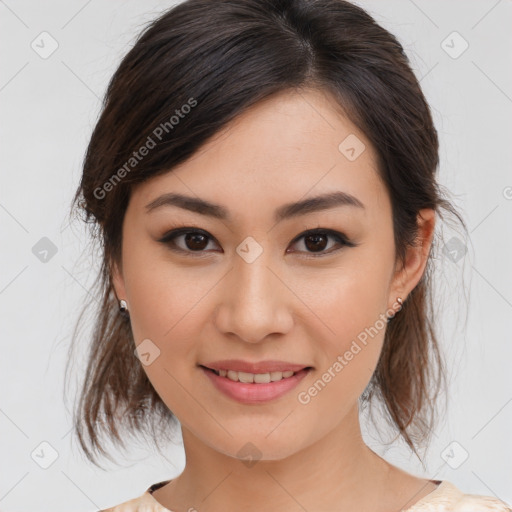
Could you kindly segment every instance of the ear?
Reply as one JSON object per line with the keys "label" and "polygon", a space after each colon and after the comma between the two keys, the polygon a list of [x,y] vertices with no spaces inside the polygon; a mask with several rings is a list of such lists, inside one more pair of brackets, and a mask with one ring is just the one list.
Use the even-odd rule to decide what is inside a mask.
{"label": "ear", "polygon": [[112,282],[116,296],[118,300],[122,299],[126,300],[126,292],[124,278],[122,274],[122,269],[117,262],[111,265]]}
{"label": "ear", "polygon": [[420,210],[417,217],[418,233],[414,246],[407,249],[404,267],[396,270],[391,287],[389,299],[392,305],[397,297],[401,297],[404,301],[420,280],[424,272],[427,262],[433,238],[436,218],[434,210],[429,208]]}

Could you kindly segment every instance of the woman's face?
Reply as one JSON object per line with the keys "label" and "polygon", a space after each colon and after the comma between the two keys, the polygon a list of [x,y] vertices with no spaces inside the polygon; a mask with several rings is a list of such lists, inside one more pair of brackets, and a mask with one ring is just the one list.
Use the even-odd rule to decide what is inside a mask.
{"label": "woman's face", "polygon": [[[333,100],[319,91],[281,93],[249,109],[187,161],[171,171],[134,188],[123,224],[122,271],[114,273],[116,295],[127,300],[134,337],[143,366],[157,393],[181,422],[182,428],[216,450],[238,458],[249,445],[263,459],[281,459],[306,447],[355,418],[358,399],[374,372],[383,342],[387,317],[399,308],[395,297],[405,298],[421,277],[429,245],[410,255],[406,269],[395,273],[395,253],[390,199],[377,173],[375,152],[364,134],[340,114]],[[238,383],[201,368],[227,359],[256,363],[272,360],[311,368],[292,377],[269,383]],[[165,194],[183,195],[190,199],[165,203]],[[340,193],[336,200],[312,199]],[[186,228],[171,239],[171,231]],[[197,206],[200,200],[216,206]]]}

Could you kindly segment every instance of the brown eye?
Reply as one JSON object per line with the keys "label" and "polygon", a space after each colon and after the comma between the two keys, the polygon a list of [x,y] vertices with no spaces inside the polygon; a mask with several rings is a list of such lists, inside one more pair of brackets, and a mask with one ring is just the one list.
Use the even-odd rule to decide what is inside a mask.
{"label": "brown eye", "polygon": [[305,245],[307,249],[314,252],[316,251],[320,251],[324,250],[328,243],[328,239],[329,237],[324,234],[312,234],[305,237]]}
{"label": "brown eye", "polygon": [[310,256],[317,257],[327,255],[336,252],[345,246],[348,247],[356,247],[355,243],[349,241],[345,235],[336,231],[325,229],[316,229],[318,230],[308,231],[300,235],[294,240],[293,244],[298,245],[300,241],[306,249],[298,251],[286,251],[289,252],[303,252]]}
{"label": "brown eye", "polygon": [[207,252],[208,244],[215,239],[205,232],[197,229],[187,228],[179,228],[171,231],[167,233],[160,239],[158,241],[170,247],[174,251],[184,253],[199,253],[196,255],[201,255],[201,253]]}
{"label": "brown eye", "polygon": [[[292,245],[298,245],[301,241],[304,247],[298,251],[292,250],[287,250],[286,252],[296,252],[303,253],[308,257],[319,257],[339,251],[342,247],[354,247],[359,244],[350,241],[343,233],[332,230],[318,228],[317,230],[310,230],[301,234],[293,241]],[[167,233],[158,241],[170,247],[173,251],[194,256],[205,256],[213,250],[207,248],[210,242],[218,246],[216,240],[206,232],[190,227],[186,227],[173,230]]]}
{"label": "brown eye", "polygon": [[200,233],[193,232],[185,234],[184,242],[187,248],[194,251],[206,249],[204,248],[208,245],[208,241],[207,236]]}

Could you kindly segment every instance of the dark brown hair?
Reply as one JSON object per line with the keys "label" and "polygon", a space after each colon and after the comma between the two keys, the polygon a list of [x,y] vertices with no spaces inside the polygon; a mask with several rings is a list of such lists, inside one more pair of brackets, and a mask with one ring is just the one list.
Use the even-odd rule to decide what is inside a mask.
{"label": "dark brown hair", "polygon": [[[168,171],[188,158],[227,123],[259,101],[283,90],[320,89],[331,94],[351,121],[366,135],[378,154],[378,172],[391,198],[396,258],[403,264],[407,247],[416,244],[418,210],[431,207],[443,217],[441,209],[455,216],[465,228],[464,222],[435,179],[438,166],[438,139],[428,104],[399,41],[360,7],[342,0],[188,0],[172,8],[145,27],[111,79],[85,155],[83,173],[72,206],[85,213],[82,220],[92,224],[92,236],[101,244],[102,264],[96,283],[98,291],[90,303],[97,306],[83,385],[74,416],[74,425],[81,447],[94,464],[96,452],[108,457],[101,440],[102,433],[124,447],[121,432],[146,434],[157,443],[178,421],[154,390],[133,350],[135,346],[129,320],[121,315],[110,277],[113,262],[121,263],[121,242],[123,221],[132,186]],[[415,453],[420,445],[428,440],[435,418],[434,400],[443,386],[444,368],[433,323],[432,253],[423,276],[386,329],[383,349],[374,375],[361,398],[361,404],[378,397],[391,423]],[[142,159],[135,159],[133,152],[151,146]]]}

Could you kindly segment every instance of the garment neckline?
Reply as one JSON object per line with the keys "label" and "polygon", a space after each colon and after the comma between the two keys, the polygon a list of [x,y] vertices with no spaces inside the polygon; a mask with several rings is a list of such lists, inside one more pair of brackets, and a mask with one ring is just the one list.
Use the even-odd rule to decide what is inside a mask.
{"label": "garment neckline", "polygon": [[[416,502],[408,508],[403,511],[406,512],[413,512],[417,507],[425,504],[433,498],[445,491],[445,490],[451,486],[450,482],[446,480],[430,480],[430,482],[437,484],[436,488]],[[151,485],[146,491],[146,493],[155,504],[160,507],[163,511],[168,512],[174,512],[171,510],[166,508],[158,502],[154,496],[153,497],[153,492],[167,484],[173,480],[169,479]]]}
{"label": "garment neckline", "polygon": [[432,499],[445,492],[445,491],[453,486],[449,481],[445,480],[430,480],[430,482],[437,484],[436,488],[416,502],[408,508],[402,512],[413,512],[417,510],[417,507],[419,507],[429,503]]}
{"label": "garment neckline", "polygon": [[151,495],[153,494],[153,492],[167,484],[173,480],[171,479],[167,480],[165,480],[151,485],[150,487],[145,491]]}

